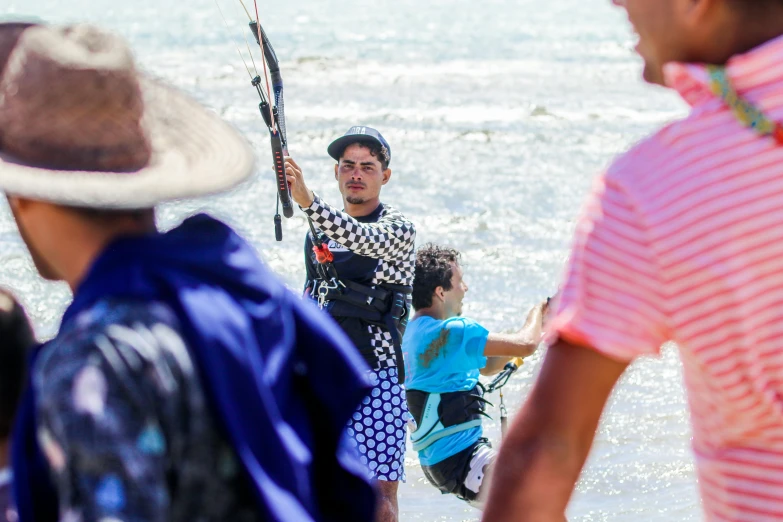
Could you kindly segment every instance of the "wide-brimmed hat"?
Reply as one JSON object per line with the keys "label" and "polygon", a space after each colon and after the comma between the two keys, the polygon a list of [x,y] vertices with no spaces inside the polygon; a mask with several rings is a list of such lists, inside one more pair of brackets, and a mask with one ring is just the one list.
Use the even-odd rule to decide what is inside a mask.
{"label": "wide-brimmed hat", "polygon": [[0,24],[0,190],[13,195],[71,206],[113,209],[149,208],[163,201],[217,193],[238,184],[252,173],[254,162],[253,152],[246,140],[219,117],[185,95],[137,71],[131,51],[121,38],[89,25],[51,26],[16,23]]}

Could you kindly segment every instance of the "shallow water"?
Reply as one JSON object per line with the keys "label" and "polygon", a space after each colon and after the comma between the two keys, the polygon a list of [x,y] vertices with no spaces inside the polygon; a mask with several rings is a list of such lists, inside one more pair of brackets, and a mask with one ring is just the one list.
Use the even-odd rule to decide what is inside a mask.
{"label": "shallow water", "polygon": [[[392,146],[394,175],[382,199],[399,208],[418,225],[418,244],[430,241],[452,245],[464,251],[469,292],[465,312],[494,330],[508,330],[521,326],[529,306],[555,291],[566,257],[575,217],[593,177],[619,152],[661,124],[684,113],[684,104],[674,95],[640,82],[641,62],[632,52],[632,36],[624,15],[607,1],[484,0],[380,1],[373,4],[351,0],[305,0],[273,4],[264,0],[259,5],[262,21],[277,50],[285,80],[290,148],[313,188],[331,202],[339,201],[325,145],[357,122],[380,128]],[[242,130],[257,145],[260,169],[254,180],[221,197],[164,206],[160,215],[161,226],[169,227],[198,209],[207,209],[232,223],[251,240],[265,260],[295,289],[303,283],[302,246],[306,225],[301,213],[284,223],[284,242],[274,242],[272,223],[274,196],[268,140],[255,107],[258,101],[234,46],[246,29],[246,18],[235,0],[220,0],[231,29],[227,30],[213,1],[164,2],[144,0],[122,3],[99,0],[4,0],[0,15],[32,15],[52,21],[88,20],[114,28],[130,39],[144,68],[190,92]],[[662,358],[642,360],[632,366],[615,392],[568,514],[572,520],[700,520],[679,361],[675,349],[666,349]],[[36,274],[4,206],[0,220],[0,282],[21,295],[42,336],[51,335],[70,296],[63,286],[44,282]],[[414,453],[407,452],[408,482],[400,487],[401,521],[477,521],[478,513],[452,498],[440,496],[423,478]],[[541,360],[540,352],[529,359],[506,390],[512,416],[530,387]],[[488,423],[487,432],[494,441],[499,437],[497,423]]]}

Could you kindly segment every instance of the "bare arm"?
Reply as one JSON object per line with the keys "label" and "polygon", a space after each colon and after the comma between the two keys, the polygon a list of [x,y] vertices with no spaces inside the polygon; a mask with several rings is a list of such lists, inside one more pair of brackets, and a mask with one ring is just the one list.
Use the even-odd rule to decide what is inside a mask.
{"label": "bare arm", "polygon": [[539,344],[542,332],[542,320],[546,305],[545,303],[540,303],[531,309],[521,330],[512,334],[499,334],[493,333],[489,334],[483,354],[488,358],[486,366],[481,370],[481,374],[486,376],[495,374],[502,370],[506,363],[514,357],[526,357],[532,354]]}
{"label": "bare arm", "polygon": [[507,522],[525,520],[540,522],[563,521],[567,505],[590,449],[604,405],[615,383],[626,368],[627,364],[610,359],[593,350],[580,347],[561,341],[550,348],[544,361],[540,375],[501,448],[497,461],[503,464],[496,466],[483,522]]}

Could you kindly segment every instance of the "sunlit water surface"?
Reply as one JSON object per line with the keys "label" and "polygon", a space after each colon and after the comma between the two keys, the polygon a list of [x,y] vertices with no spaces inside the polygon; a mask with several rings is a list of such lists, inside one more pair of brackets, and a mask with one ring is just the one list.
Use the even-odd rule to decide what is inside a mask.
{"label": "sunlit water surface", "polygon": [[[495,330],[520,328],[527,308],[555,290],[566,258],[576,215],[594,176],[618,153],[661,124],[684,114],[684,105],[675,95],[640,82],[641,62],[632,52],[632,35],[622,12],[598,0],[454,0],[361,2],[354,0],[304,0],[272,3],[264,0],[259,4],[262,19],[279,55],[285,80],[290,149],[313,188],[331,202],[339,202],[326,145],[354,123],[379,127],[393,147],[393,175],[382,199],[399,208],[418,225],[418,244],[431,241],[462,249],[470,288],[465,313]],[[144,69],[188,91],[240,129],[256,145],[260,167],[255,179],[226,195],[162,207],[160,225],[168,229],[187,215],[204,208],[230,222],[250,240],[267,263],[294,289],[303,282],[302,246],[306,225],[301,213],[284,223],[284,242],[275,243],[272,224],[274,193],[267,136],[256,109],[258,101],[234,46],[244,35],[247,20],[236,0],[220,0],[231,29],[225,27],[213,0],[192,0],[187,2],[82,0],[4,0],[0,15],[31,15],[52,21],[91,21],[115,29],[131,40]],[[568,514],[572,520],[701,520],[677,350],[666,349],[662,358],[641,360],[628,370],[611,401]],[[0,283],[20,294],[42,337],[53,334],[70,296],[65,287],[38,278],[4,205],[0,222]],[[441,495],[423,479],[415,454],[409,449],[406,460],[409,481],[400,488],[401,521],[476,521],[479,514],[451,497]],[[541,363],[541,352],[530,358],[507,388],[512,415],[528,391]],[[498,424],[490,421],[485,431],[497,442]],[[56,93],[57,85],[41,86]]]}

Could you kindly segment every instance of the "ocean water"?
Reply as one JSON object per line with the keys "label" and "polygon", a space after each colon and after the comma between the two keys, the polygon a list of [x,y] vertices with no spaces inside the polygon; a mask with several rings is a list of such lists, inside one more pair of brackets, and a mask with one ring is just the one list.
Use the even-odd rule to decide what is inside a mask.
{"label": "ocean water", "polygon": [[[418,243],[433,242],[454,246],[464,253],[468,291],[465,313],[499,332],[521,327],[528,308],[557,289],[577,214],[594,176],[620,152],[657,127],[685,113],[684,104],[673,94],[640,82],[641,61],[632,53],[633,37],[623,12],[606,0],[449,0],[413,1],[304,0],[274,3],[260,0],[261,19],[277,51],[284,76],[290,152],[302,167],[309,185],[331,203],[340,201],[325,146],[354,123],[379,128],[393,147],[392,180],[384,189],[383,200],[401,209],[418,225]],[[240,129],[255,144],[259,159],[257,176],[227,195],[162,206],[159,225],[167,229],[195,211],[208,210],[234,225],[293,289],[303,283],[302,247],[306,224],[301,212],[284,223],[284,242],[273,241],[274,191],[267,134],[256,109],[257,99],[235,45],[239,43],[251,70],[244,41],[247,19],[237,0],[218,0],[229,22],[227,29],[213,0],[115,2],[107,0],[5,0],[0,7],[0,16],[32,16],[51,21],[90,21],[118,31],[132,42],[141,67],[189,92]],[[571,521],[701,520],[680,364],[676,349],[667,347],[660,358],[639,360],[623,377],[606,410],[596,442],[568,511]],[[38,278],[3,201],[0,210],[0,282],[21,296],[42,338],[53,334],[70,296],[67,288]],[[400,486],[401,521],[476,521],[480,514],[449,496],[441,496],[423,477],[414,452],[407,451],[408,482]],[[531,386],[541,362],[542,349],[528,360],[507,387],[506,398],[512,417]],[[498,423],[489,421],[486,430],[491,440],[499,441]],[[56,95],[57,85],[40,86]]]}

